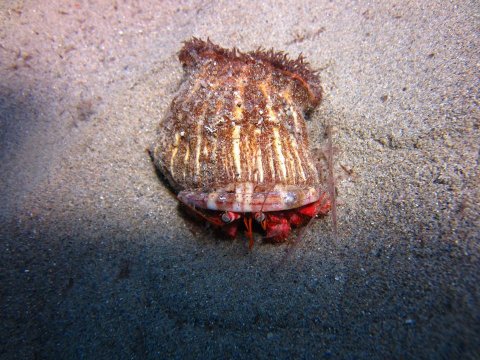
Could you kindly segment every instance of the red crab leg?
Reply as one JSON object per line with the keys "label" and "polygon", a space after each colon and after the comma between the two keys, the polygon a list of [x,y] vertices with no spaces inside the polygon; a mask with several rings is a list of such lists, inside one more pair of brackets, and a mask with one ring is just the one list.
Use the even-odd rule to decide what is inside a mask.
{"label": "red crab leg", "polygon": [[318,201],[315,202],[298,209],[298,213],[308,216],[312,218],[318,215],[324,215],[328,214],[328,213],[331,208],[331,202],[326,193],[322,193]]}
{"label": "red crab leg", "polygon": [[210,217],[206,215],[199,211],[194,207],[184,203],[181,204],[185,206],[186,206],[187,209],[191,211],[195,214],[199,216],[201,218],[207,221],[216,226],[220,226],[224,225],[224,223],[220,218],[214,217]]}

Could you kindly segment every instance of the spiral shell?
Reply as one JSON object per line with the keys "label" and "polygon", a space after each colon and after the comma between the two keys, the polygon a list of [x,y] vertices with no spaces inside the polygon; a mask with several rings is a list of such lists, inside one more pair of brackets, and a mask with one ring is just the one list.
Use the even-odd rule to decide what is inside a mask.
{"label": "spiral shell", "polygon": [[179,56],[187,75],[172,103],[168,114],[160,125],[157,141],[152,152],[154,163],[179,194],[179,199],[188,205],[213,210],[224,210],[245,212],[282,210],[295,208],[319,200],[319,175],[310,150],[305,121],[305,113],[315,108],[321,100],[321,87],[318,77],[301,58],[290,61],[284,53],[260,50],[246,53],[222,48],[210,42],[194,38],[184,44]]}

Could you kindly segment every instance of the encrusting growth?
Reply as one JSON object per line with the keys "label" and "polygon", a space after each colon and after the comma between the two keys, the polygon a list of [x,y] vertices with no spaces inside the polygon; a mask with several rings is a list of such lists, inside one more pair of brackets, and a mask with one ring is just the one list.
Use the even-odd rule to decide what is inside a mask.
{"label": "encrusting growth", "polygon": [[220,227],[229,235],[235,236],[239,226],[243,223],[252,247],[254,226],[263,228],[266,238],[281,242],[288,237],[291,227],[303,225],[316,215],[329,213],[331,204],[330,197],[322,189],[316,163],[310,151],[304,115],[320,104],[322,92],[318,76],[301,57],[290,61],[284,53],[260,50],[246,53],[222,48],[210,42],[193,38],[185,43],[179,54],[179,58],[187,75],[172,103],[168,114],[160,125],[157,142],[152,149],[152,157],[156,166],[165,176],[176,191],[181,202],[203,218]]}

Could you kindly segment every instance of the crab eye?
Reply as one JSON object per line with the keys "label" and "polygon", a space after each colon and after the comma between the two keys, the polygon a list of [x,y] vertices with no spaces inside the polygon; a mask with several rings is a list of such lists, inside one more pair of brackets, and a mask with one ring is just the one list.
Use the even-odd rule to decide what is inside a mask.
{"label": "crab eye", "polygon": [[258,212],[257,213],[256,212],[254,216],[255,220],[259,223],[262,223],[265,219],[265,214],[262,212]]}
{"label": "crab eye", "polygon": [[221,220],[225,223],[229,223],[233,221],[234,219],[234,217],[230,215],[232,214],[228,212],[224,212],[221,217]]}

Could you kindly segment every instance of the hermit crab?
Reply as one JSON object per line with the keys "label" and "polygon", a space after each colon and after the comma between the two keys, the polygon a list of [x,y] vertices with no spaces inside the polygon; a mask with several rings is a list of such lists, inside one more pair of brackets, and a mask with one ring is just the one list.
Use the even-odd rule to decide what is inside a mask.
{"label": "hermit crab", "polygon": [[332,194],[322,189],[322,182],[317,165],[311,152],[305,122],[305,114],[317,107],[321,100],[322,91],[318,76],[301,57],[292,61],[282,52],[260,50],[244,53],[236,49],[228,50],[207,41],[194,38],[184,43],[178,57],[185,70],[185,77],[158,131],[157,140],[150,150],[154,164],[178,194],[179,201],[194,213],[219,228],[231,237],[235,237],[239,228],[244,228],[251,248],[254,243],[253,230],[262,231],[265,238],[278,243],[287,239],[293,227],[305,225],[318,215],[325,215],[332,209]]}

